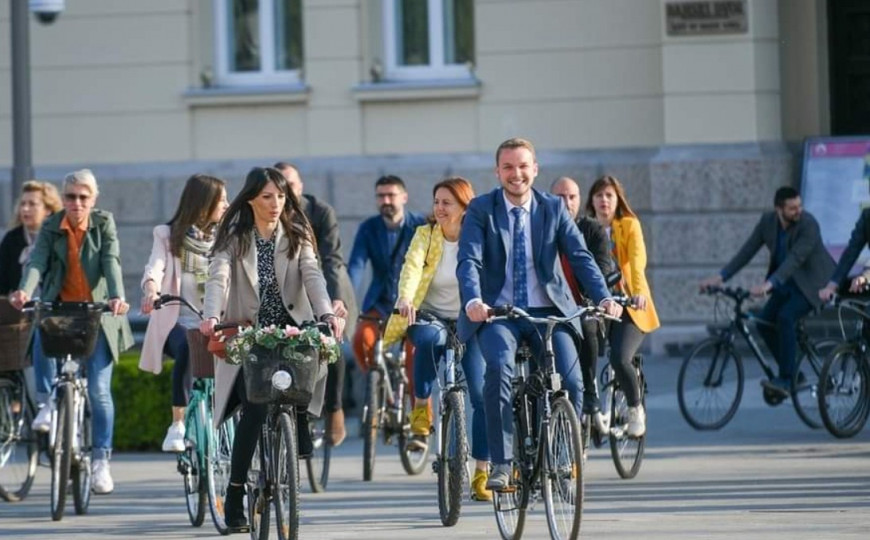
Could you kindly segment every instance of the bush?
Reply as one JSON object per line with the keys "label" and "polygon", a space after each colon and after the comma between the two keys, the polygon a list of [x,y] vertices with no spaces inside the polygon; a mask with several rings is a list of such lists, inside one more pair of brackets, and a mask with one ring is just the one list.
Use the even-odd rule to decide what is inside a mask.
{"label": "bush", "polygon": [[159,450],[166,430],[171,420],[171,382],[172,360],[165,362],[161,374],[157,375],[138,369],[139,350],[132,350],[123,353],[114,368],[112,390],[115,407],[114,440],[113,447],[117,450]]}

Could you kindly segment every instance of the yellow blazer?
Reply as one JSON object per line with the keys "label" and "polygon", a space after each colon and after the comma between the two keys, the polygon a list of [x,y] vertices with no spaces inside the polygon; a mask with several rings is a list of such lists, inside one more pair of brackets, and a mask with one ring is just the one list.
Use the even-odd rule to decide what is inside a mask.
{"label": "yellow blazer", "polygon": [[[415,308],[419,308],[424,300],[443,252],[443,245],[444,237],[440,225],[425,224],[417,228],[407,251],[400,275],[398,290],[398,298],[410,299]],[[400,341],[404,336],[409,325],[406,317],[396,314],[390,316],[385,331],[385,345],[389,345]]]}
{"label": "yellow blazer", "polygon": [[647,298],[646,309],[642,311],[628,308],[629,315],[638,328],[644,332],[649,333],[658,328],[660,324],[653,302],[650,288],[645,276],[645,271],[647,260],[645,245],[641,226],[637,218],[630,217],[616,218],[611,223],[615,252],[623,278],[624,293],[630,296],[643,295]]}

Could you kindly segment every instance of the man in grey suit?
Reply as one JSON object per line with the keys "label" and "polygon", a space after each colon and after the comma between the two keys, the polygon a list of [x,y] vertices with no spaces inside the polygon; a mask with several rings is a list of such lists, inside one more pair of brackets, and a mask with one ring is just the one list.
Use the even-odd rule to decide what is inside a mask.
{"label": "man in grey suit", "polygon": [[[279,162],[273,166],[285,176],[292,191],[300,201],[302,208],[312,227],[317,244],[317,251],[335,314],[347,320],[346,333],[353,336],[354,327],[358,314],[354,291],[343,259],[339,227],[335,211],[330,205],[309,194],[303,194],[303,182],[297,169],[291,163]],[[345,364],[343,360],[329,365],[324,406],[326,414],[326,438],[335,446],[340,445],[346,435],[342,402],[342,393],[344,385]]]}
{"label": "man in grey suit", "polygon": [[752,294],[761,296],[770,293],[770,297],[759,316],[775,326],[760,326],[759,331],[779,365],[779,378],[761,383],[769,390],[787,397],[791,391],[797,347],[796,323],[820,303],[818,292],[827,282],[834,269],[834,262],[823,245],[818,222],[810,213],[802,211],[800,194],[793,188],[787,186],[777,189],[774,199],[774,211],[764,213],[748,239],[736,255],[717,275],[702,281],[701,287],[718,286],[729,279],[750,261],[762,246],[766,246],[771,254],[765,281],[751,288]]}

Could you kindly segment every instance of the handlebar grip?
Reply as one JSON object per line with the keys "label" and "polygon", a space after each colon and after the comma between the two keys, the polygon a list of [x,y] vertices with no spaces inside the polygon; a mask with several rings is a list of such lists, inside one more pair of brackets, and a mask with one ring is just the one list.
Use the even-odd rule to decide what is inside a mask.
{"label": "handlebar grip", "polygon": [[514,307],[510,305],[506,305],[502,306],[490,307],[487,311],[488,316],[493,317],[499,317],[506,316],[512,313]]}

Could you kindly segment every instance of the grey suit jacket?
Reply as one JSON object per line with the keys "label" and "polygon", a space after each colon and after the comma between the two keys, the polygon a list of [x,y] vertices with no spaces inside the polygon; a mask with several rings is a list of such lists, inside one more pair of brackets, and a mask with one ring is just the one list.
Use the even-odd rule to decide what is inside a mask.
{"label": "grey suit jacket", "polygon": [[[255,241],[252,237],[250,247],[245,256],[239,256],[234,248],[215,253],[210,264],[203,309],[205,318],[214,317],[219,320],[234,321],[249,320],[256,324],[260,303]],[[293,259],[287,259],[287,238],[279,224],[275,245],[275,270],[283,304],[296,322],[301,323],[332,313],[331,302],[315,253],[310,243],[305,243]],[[240,367],[218,360],[215,372],[215,426],[221,422]],[[324,368],[308,410],[319,417],[324,395],[326,370]]]}
{"label": "grey suit jacket", "polygon": [[834,269],[834,261],[823,245],[818,222],[809,212],[804,211],[800,220],[787,230],[787,255],[783,263],[777,268],[772,267],[779,226],[778,218],[774,210],[763,214],[747,240],[739,251],[721,272],[723,279],[727,281],[749,262],[762,246],[767,246],[771,257],[767,278],[773,282],[782,284],[793,278],[797,287],[812,305],[818,307],[821,303],[817,291],[825,286]]}

